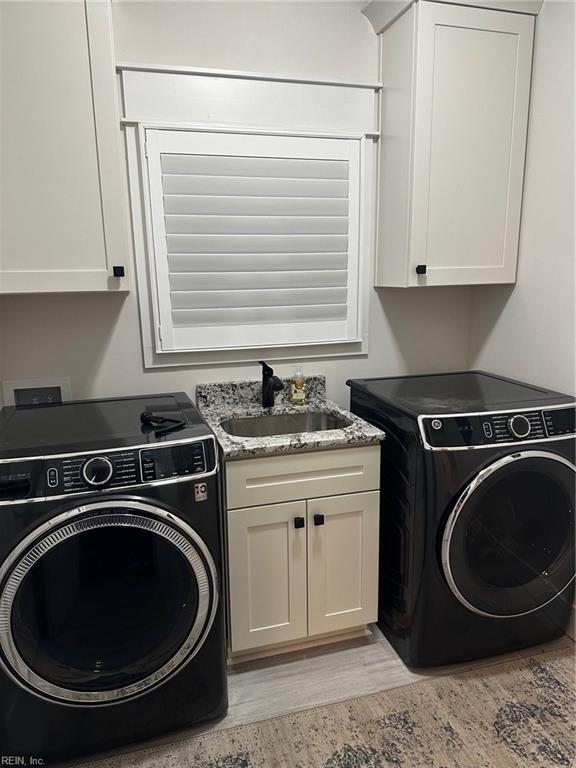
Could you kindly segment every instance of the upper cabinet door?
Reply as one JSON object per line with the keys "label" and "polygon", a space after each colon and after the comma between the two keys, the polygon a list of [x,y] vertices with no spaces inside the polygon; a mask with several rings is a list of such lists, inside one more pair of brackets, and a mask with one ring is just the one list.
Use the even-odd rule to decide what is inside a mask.
{"label": "upper cabinet door", "polygon": [[379,259],[376,284],[402,286],[504,283],[515,282],[523,181],[530,85],[534,20],[531,16],[421,0],[383,34],[382,161],[380,184]]}
{"label": "upper cabinet door", "polygon": [[426,264],[426,284],[513,282],[515,278],[521,207],[530,82],[533,30],[533,16],[424,2],[419,10],[414,157],[414,210],[412,234],[412,283],[418,284],[417,263]]}
{"label": "upper cabinet door", "polygon": [[112,276],[113,266],[125,266],[128,253],[127,212],[122,185],[119,125],[115,107],[114,68],[108,3],[98,2],[0,3],[2,35],[1,58],[1,190],[0,293],[12,293],[119,290],[125,287],[123,281]]}

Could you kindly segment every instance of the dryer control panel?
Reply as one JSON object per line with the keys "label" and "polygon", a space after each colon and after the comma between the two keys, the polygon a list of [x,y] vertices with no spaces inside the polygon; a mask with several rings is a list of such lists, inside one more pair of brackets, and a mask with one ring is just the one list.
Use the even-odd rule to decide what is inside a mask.
{"label": "dryer control panel", "polygon": [[525,442],[535,442],[576,436],[576,406],[561,406],[542,410],[538,409],[504,412],[491,412],[476,414],[446,415],[419,417],[420,430],[426,448],[442,450],[482,447],[501,444],[506,445]]}

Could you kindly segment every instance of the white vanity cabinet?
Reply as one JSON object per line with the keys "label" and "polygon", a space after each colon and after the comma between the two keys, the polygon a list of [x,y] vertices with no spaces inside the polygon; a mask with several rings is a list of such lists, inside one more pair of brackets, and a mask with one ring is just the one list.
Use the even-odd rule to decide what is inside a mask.
{"label": "white vanity cabinet", "polygon": [[1,108],[0,112],[2,176],[1,180],[0,293],[21,293],[124,290],[125,279],[113,276],[113,266],[125,267],[129,252],[127,208],[122,178],[121,139],[115,101],[115,79],[109,4],[95,0],[72,2],[0,2],[1,47],[0,63]]}
{"label": "white vanity cabinet", "polygon": [[413,4],[381,34],[382,89],[376,285],[401,287],[515,282],[528,116],[534,22],[530,15],[422,0]]}
{"label": "white vanity cabinet", "polygon": [[[375,446],[236,461],[227,464],[229,601],[231,646],[232,653],[308,639],[363,626],[377,619],[379,500],[379,447]],[[249,507],[233,508],[238,490],[249,485],[255,489],[254,499],[265,494],[268,503],[273,485],[282,501]],[[359,492],[341,494],[337,490],[350,481]],[[327,494],[316,498],[318,491]],[[240,493],[241,503],[247,499]]]}

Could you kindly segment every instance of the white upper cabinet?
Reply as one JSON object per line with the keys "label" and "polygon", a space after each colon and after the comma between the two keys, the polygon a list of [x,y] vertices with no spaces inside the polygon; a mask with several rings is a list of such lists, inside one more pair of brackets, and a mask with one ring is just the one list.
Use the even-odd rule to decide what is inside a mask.
{"label": "white upper cabinet", "polygon": [[1,47],[0,74],[1,165],[0,293],[19,293],[124,290],[126,279],[113,277],[113,266],[125,267],[128,256],[128,213],[123,190],[119,124],[116,112],[114,67],[108,2],[24,2],[0,3]]}
{"label": "white upper cabinet", "polygon": [[382,33],[382,80],[378,231],[376,286],[413,286],[502,283],[515,282],[530,88],[534,17],[527,15],[419,0]]}

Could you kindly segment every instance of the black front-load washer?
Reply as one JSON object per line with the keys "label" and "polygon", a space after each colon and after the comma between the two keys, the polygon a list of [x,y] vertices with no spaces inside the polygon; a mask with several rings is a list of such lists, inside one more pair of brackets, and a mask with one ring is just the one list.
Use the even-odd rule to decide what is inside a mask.
{"label": "black front-load washer", "polygon": [[387,432],[381,448],[381,480],[379,624],[405,662],[413,666],[438,665],[500,653],[542,642],[562,634],[569,620],[574,596],[575,477],[575,398],[479,371],[450,374],[351,380],[351,411]]}
{"label": "black front-load washer", "polygon": [[216,440],[185,394],[62,403],[44,407],[6,407],[0,414],[0,755],[40,760],[46,765],[132,743],[223,715],[228,708],[223,617],[221,511]]}

